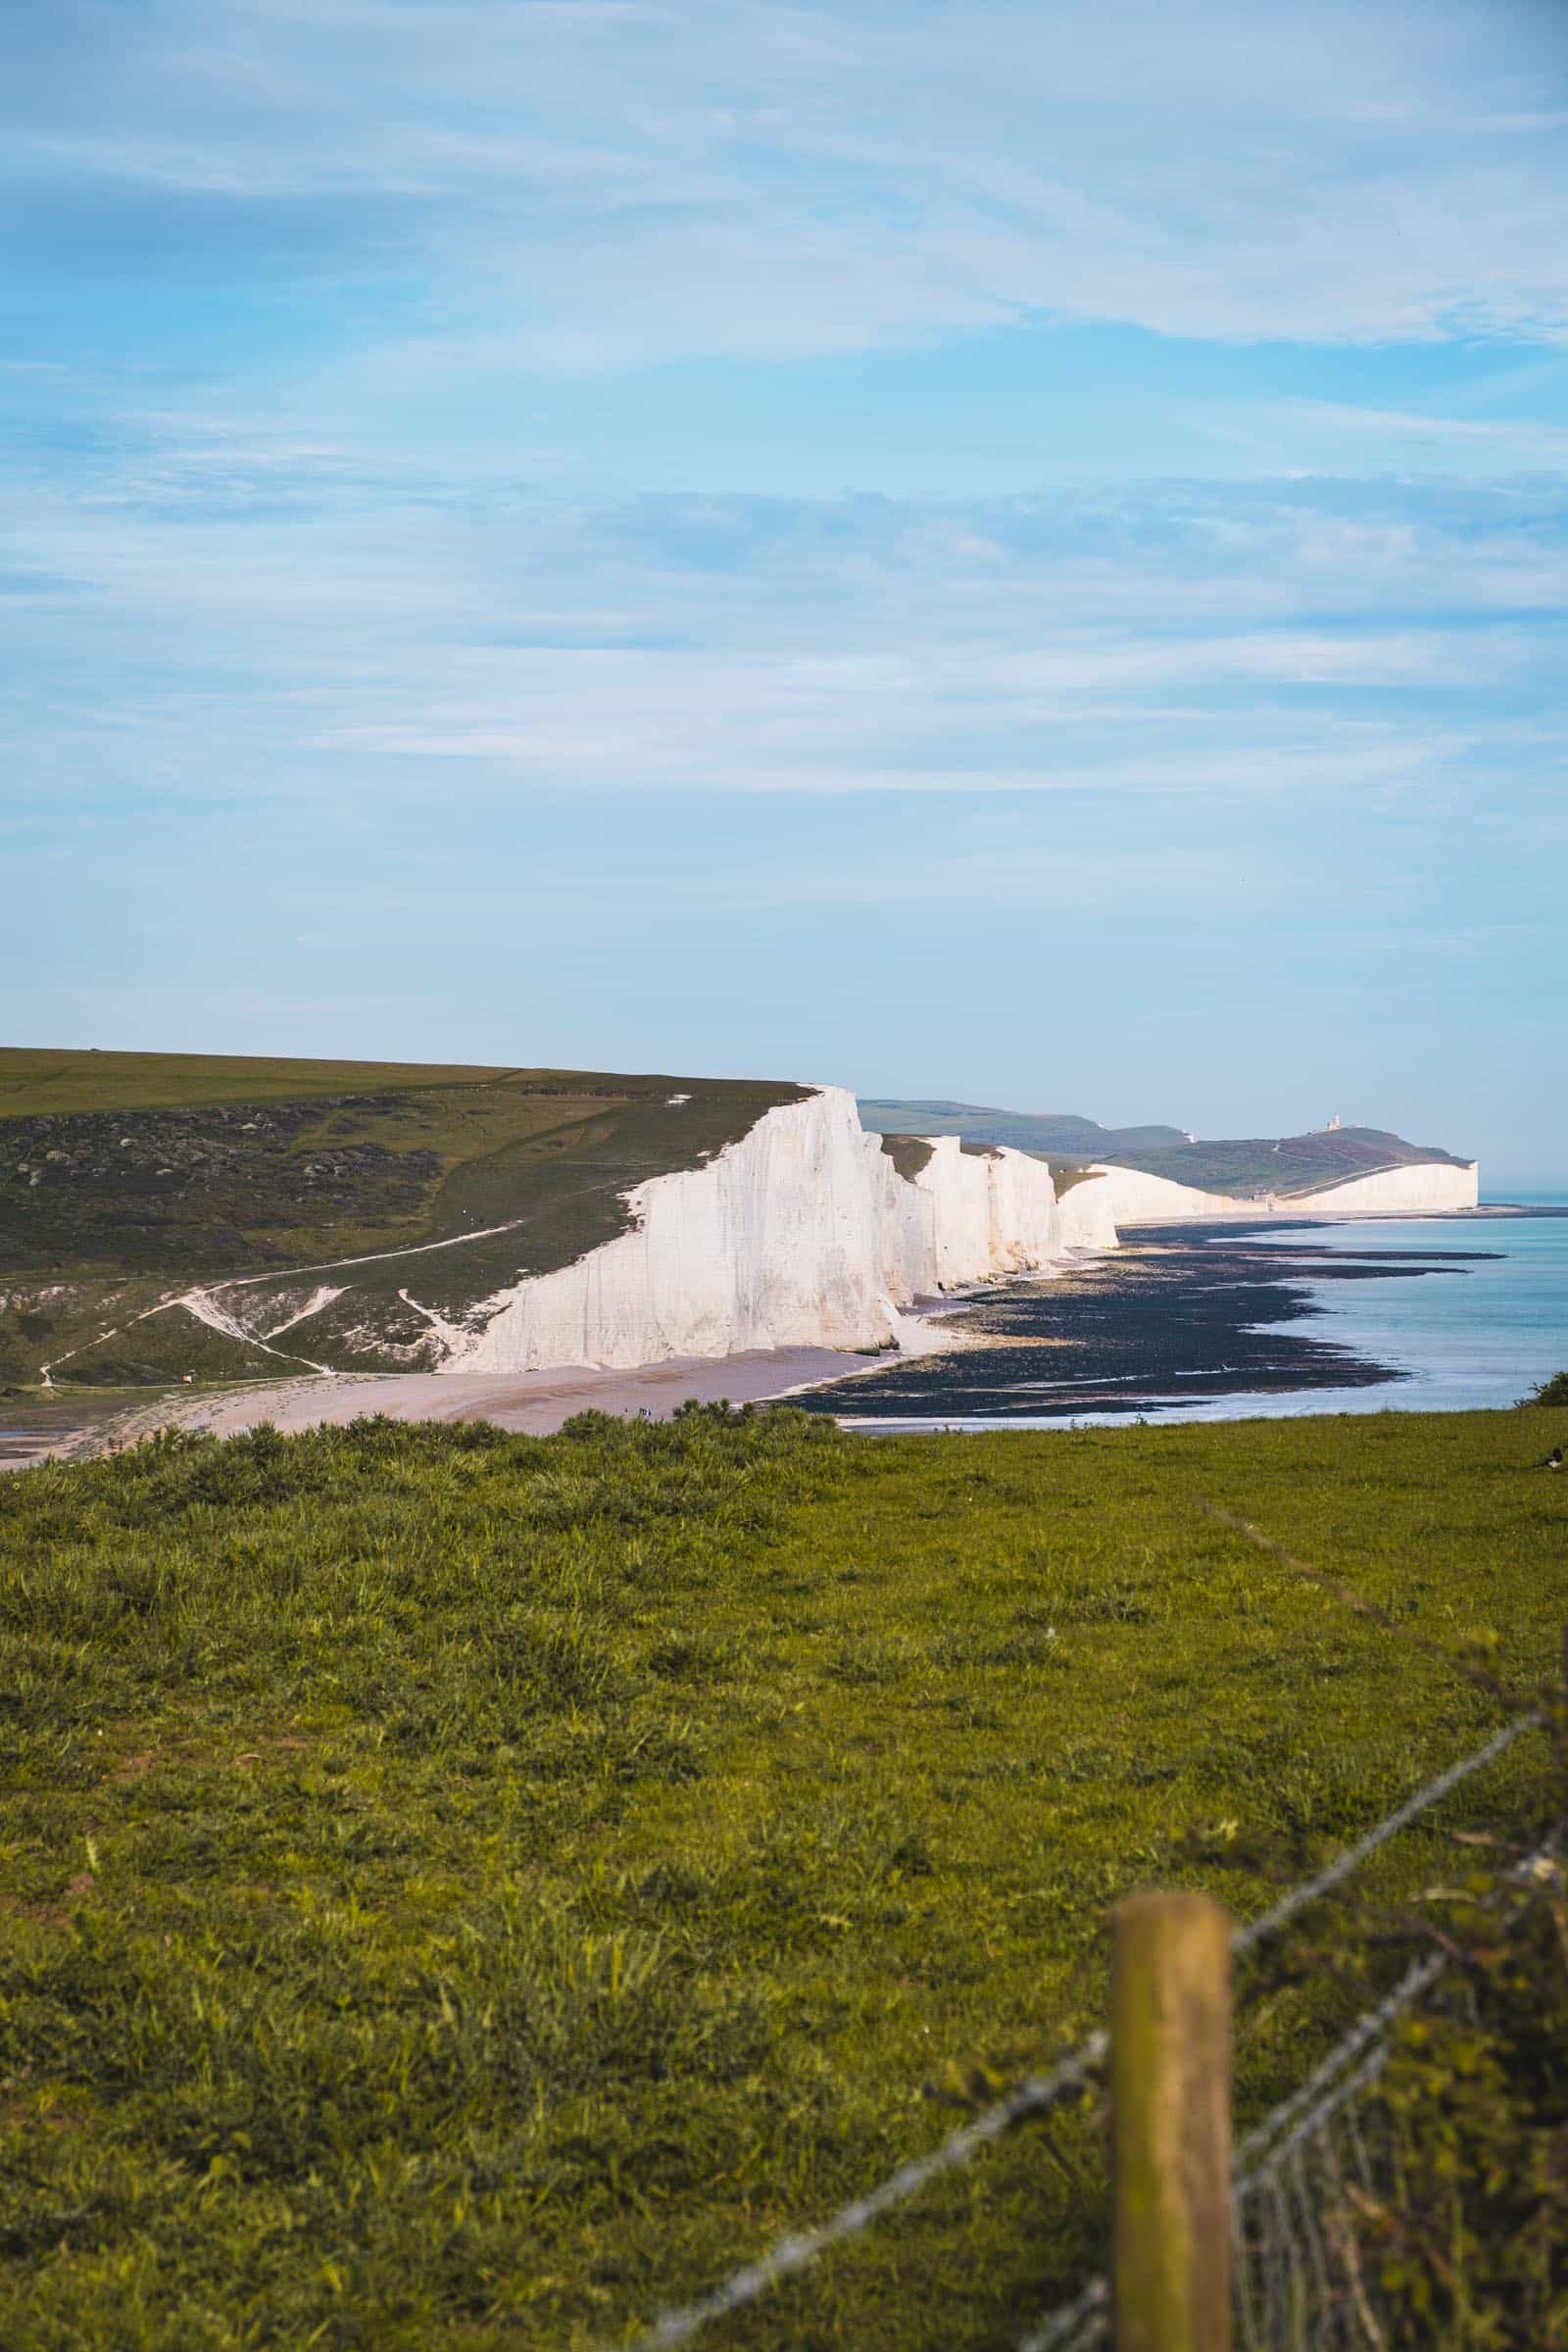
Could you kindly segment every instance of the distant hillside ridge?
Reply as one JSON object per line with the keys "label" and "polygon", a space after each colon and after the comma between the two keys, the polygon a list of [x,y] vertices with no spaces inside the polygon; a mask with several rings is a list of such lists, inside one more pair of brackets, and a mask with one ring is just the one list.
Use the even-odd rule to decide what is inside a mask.
{"label": "distant hillside ridge", "polygon": [[1185,1132],[1173,1126],[1152,1124],[1113,1130],[1079,1115],[1024,1113],[950,1101],[904,1101],[861,1097],[858,1102],[862,1125],[873,1131],[926,1136],[956,1135],[975,1142],[994,1143],[1050,1156],[1056,1153],[1084,1160],[1111,1156],[1125,1160],[1129,1152],[1184,1145]]}
{"label": "distant hillside ridge", "polygon": [[1180,1129],[1158,1126],[1110,1129],[1072,1115],[1024,1113],[958,1103],[860,1099],[861,1121],[871,1130],[956,1134],[977,1142],[995,1142],[1058,1158],[1063,1155],[1132,1169],[1195,1191],[1245,1200],[1265,1194],[1292,1199],[1393,1170],[1431,1165],[1469,1170],[1475,1162],[1441,1147],[1414,1145],[1391,1132],[1364,1127],[1330,1127],[1285,1138],[1189,1140]]}

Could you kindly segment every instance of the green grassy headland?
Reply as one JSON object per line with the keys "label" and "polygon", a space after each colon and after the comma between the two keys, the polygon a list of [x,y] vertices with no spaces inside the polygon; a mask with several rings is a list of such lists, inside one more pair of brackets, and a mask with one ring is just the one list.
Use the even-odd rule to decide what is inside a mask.
{"label": "green grassy headland", "polygon": [[213,1055],[87,1050],[0,1048],[0,1117],[142,1109],[189,1109],[236,1102],[290,1102],[359,1090],[374,1093],[491,1083],[504,1076],[527,1074],[475,1065],[431,1065],[303,1058]]}
{"label": "green grassy headland", "polygon": [[35,1380],[39,1364],[70,1355],[69,1378],[95,1383],[152,1382],[191,1369],[203,1377],[288,1374],[289,1362],[197,1326],[183,1313],[135,1318],[189,1284],[421,1246],[509,1223],[516,1230],[441,1252],[358,1270],[353,1300],[312,1325],[307,1354],[352,1365],[385,1360],[356,1336],[368,1322],[392,1342],[417,1343],[427,1327],[397,1299],[416,1272],[421,1298],[440,1310],[517,1277],[552,1270],[625,1229],[624,1190],[648,1177],[690,1166],[744,1135],[767,1107],[803,1097],[797,1086],[667,1076],[9,1049],[0,1052],[0,1382]]}
{"label": "green grassy headland", "polygon": [[[586,2352],[868,2184],[1102,2016],[1107,1905],[1145,1885],[1203,1886],[1246,1915],[1365,1829],[1503,1717],[1457,1661],[1481,1641],[1513,1691],[1538,1689],[1561,1645],[1568,1490],[1530,1466],[1568,1432],[1568,1413],[1535,1410],[864,1442],[799,1414],[691,1411],[664,1427],[584,1418],[552,1440],[379,1423],[299,1437],[162,1441],[119,1457],[0,1479],[0,2338],[12,2352],[242,2352],[258,2345]],[[1102,2248],[1100,2127],[1081,2112],[1025,2131],[710,2341],[720,2347],[974,2352],[1010,2343]],[[1321,1973],[1244,1980],[1238,2067],[1243,2120],[1294,2086],[1359,1999]],[[1549,1781],[1535,1736],[1380,1861],[1366,1887],[1414,1897],[1457,1867],[1447,1828],[1527,1825]],[[1377,1606],[1364,1616],[1215,1520],[1205,1505],[1240,1514]],[[1303,1937],[1332,1944],[1333,1913],[1303,1921]]]}
{"label": "green grassy headland", "polygon": [[921,1138],[885,1132],[881,1139],[881,1151],[891,1159],[898,1174],[906,1181],[913,1181],[929,1163],[933,1155],[931,1143]]}

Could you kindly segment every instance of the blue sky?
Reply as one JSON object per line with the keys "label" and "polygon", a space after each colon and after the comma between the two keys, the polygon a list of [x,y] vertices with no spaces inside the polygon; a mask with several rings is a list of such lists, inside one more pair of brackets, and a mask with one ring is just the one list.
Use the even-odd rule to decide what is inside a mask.
{"label": "blue sky", "polygon": [[1091,1],[777,7],[704,0],[57,0],[0,11],[0,691],[6,722],[0,976],[15,1040],[785,1074],[1235,1133],[1294,1129],[1337,1113],[1480,1152],[1499,1175],[1568,1172],[1562,1006],[1568,860],[1568,13],[1554,0]]}

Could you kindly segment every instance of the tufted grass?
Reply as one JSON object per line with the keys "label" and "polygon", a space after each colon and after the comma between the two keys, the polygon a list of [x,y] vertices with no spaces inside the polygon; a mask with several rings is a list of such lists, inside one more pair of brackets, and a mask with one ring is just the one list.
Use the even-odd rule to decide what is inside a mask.
{"label": "tufted grass", "polygon": [[[802,1414],[714,1409],[649,1426],[586,1416],[553,1440],[375,1422],[295,1438],[165,1439],[113,1461],[28,1470],[0,1482],[0,2341],[19,2352],[557,2346],[587,2352],[928,2146],[973,2102],[1099,2021],[1107,1905],[1138,1885],[1201,1884],[1246,1913],[1485,1736],[1500,1711],[1451,1661],[1480,1650],[1520,1692],[1548,1672],[1567,1606],[1562,1482],[1530,1470],[1568,1414],[1380,1415],[1166,1430],[858,1441]],[[713,2334],[718,2346],[990,2347],[1008,2343],[1097,2251],[1101,2205],[1097,2126],[1078,2113],[1022,2132],[807,2281]],[[1290,2088],[1339,2013],[1324,1982],[1257,1987],[1243,2010],[1243,2112]],[[1543,1798],[1544,1759],[1529,1740],[1444,1819],[1515,1825]],[[1389,1618],[1359,1616],[1207,1514],[1232,1510],[1350,1584]],[[1441,1827],[1403,1840],[1373,1886],[1405,1894],[1449,1865]]]}

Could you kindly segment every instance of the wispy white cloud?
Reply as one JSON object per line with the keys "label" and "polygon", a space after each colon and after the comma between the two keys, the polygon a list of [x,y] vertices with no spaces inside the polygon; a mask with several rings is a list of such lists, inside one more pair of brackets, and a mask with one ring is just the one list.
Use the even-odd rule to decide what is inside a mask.
{"label": "wispy white cloud", "polygon": [[[0,257],[16,275],[17,355],[0,372],[1,691],[11,923],[0,928],[7,1004],[41,1036],[103,1034],[107,997],[124,1041],[782,1070],[1148,1114],[1180,1076],[1181,1117],[1252,1122],[1361,1094],[1381,1117],[1446,1132],[1466,1053],[1476,1120],[1526,1025],[1550,1038],[1567,800],[1568,186],[1561,140],[1568,18],[1532,0],[1326,0],[1285,11],[1243,0],[55,0],[0,12]],[[1541,1051],[1514,1091],[1539,1126]],[[1085,976],[1073,1020],[1053,1019],[1067,972]]]}
{"label": "wispy white cloud", "polygon": [[[388,351],[463,368],[602,368],[715,353],[769,357],[864,350],[1028,315],[1133,321],[1172,335],[1374,341],[1478,331],[1552,340],[1568,327],[1568,216],[1557,127],[1566,52],[1560,20],[1520,0],[1404,0],[1270,13],[1228,0],[1174,11],[1155,0],[983,0],[960,16],[931,4],[801,10],[726,0],[612,9],[474,4],[284,9],[257,0],[155,0],[134,12],[63,5],[14,40],[5,174],[60,197],[32,216],[45,250],[103,267],[102,226],[79,203],[120,204],[119,233],[148,266],[188,267],[248,235],[254,269],[318,246],[324,267],[350,233],[429,278],[429,316]],[[137,215],[138,194],[178,200],[177,218]]]}
{"label": "wispy white cloud", "polygon": [[1543,735],[1522,762],[1511,730],[1558,711],[1568,534],[1536,490],[1282,484],[941,505],[674,498],[605,503],[511,497],[477,511],[466,491],[427,482],[417,498],[359,477],[329,450],[198,446],[148,453],[136,477],[109,463],[114,497],[17,489],[7,533],[28,590],[13,606],[13,744],[50,796],[75,765],[92,792],[114,771],[176,799],[332,797],[370,808],[436,795],[477,808],[555,790],[621,794],[1062,793],[1308,802],[1466,789],[1494,762],[1521,807],[1561,765]]}

